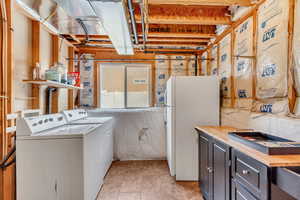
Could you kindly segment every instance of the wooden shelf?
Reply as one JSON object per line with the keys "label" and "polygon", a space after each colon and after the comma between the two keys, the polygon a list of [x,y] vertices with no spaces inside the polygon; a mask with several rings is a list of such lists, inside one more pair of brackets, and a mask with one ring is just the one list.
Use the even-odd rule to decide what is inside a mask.
{"label": "wooden shelf", "polygon": [[82,89],[84,88],[74,86],[67,84],[60,83],[55,81],[45,80],[23,80],[24,83],[33,84],[41,85],[45,85],[51,87],[59,88],[76,89]]}

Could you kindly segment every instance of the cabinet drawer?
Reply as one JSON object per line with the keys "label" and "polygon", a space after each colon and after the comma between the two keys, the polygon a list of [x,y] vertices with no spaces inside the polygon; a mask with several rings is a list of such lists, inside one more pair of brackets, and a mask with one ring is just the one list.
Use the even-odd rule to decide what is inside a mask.
{"label": "cabinet drawer", "polygon": [[250,193],[244,188],[243,187],[242,185],[237,182],[236,183],[233,179],[232,184],[232,200],[258,200],[257,198]]}
{"label": "cabinet drawer", "polygon": [[250,184],[254,186],[255,188],[259,188],[259,182],[260,182],[259,178],[260,174],[259,169],[255,168],[255,166],[252,167],[251,165],[245,162],[239,157],[237,157],[236,162],[236,175],[240,177]]}
{"label": "cabinet drawer", "polygon": [[253,194],[260,199],[268,199],[268,190],[269,186],[268,173],[268,167],[264,165],[250,157],[235,150],[233,151],[232,164],[232,173],[234,178],[245,188],[251,193]]}

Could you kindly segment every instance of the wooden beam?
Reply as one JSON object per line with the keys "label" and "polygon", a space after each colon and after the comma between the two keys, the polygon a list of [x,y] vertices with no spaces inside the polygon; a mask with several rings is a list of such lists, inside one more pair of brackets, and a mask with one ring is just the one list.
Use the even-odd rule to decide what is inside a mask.
{"label": "wooden beam", "polygon": [[[51,62],[52,66],[56,63],[60,62],[59,61],[59,44],[60,40],[58,36],[59,35],[52,35],[52,51]],[[59,91],[61,91],[57,88],[52,94],[52,98],[51,113],[55,113],[59,112]]]}
{"label": "wooden beam", "polygon": [[99,88],[100,82],[100,71],[99,66],[98,64],[100,63],[94,62],[94,75],[93,73],[94,77],[94,106],[97,108],[101,107],[100,106],[99,100],[100,98],[100,86]]}
{"label": "wooden beam", "polygon": [[172,43],[146,43],[146,46],[149,47],[174,47],[172,48],[176,47],[180,47],[195,48],[200,47],[204,48],[207,46],[205,45],[200,44],[184,43],[180,43],[176,44]]}
{"label": "wooden beam", "polygon": [[[32,21],[32,67],[31,74],[33,74],[32,71],[34,67],[35,67],[37,63],[40,63],[40,38],[41,26],[39,21]],[[39,100],[40,89],[38,85],[33,84],[32,87],[32,98],[33,96],[32,103],[32,109],[40,109],[40,98]]]}
{"label": "wooden beam", "polygon": [[211,40],[208,38],[201,38],[197,39],[193,38],[165,38],[161,37],[163,38],[148,37],[147,40],[147,42],[195,42],[199,43],[204,42],[208,43]]}
{"label": "wooden beam", "polygon": [[[231,24],[231,19],[230,14],[227,7],[221,7],[193,6],[189,6],[167,5],[150,5],[149,8],[148,24],[188,24],[193,25],[191,24],[200,25],[216,25]],[[136,18],[138,23],[141,23],[141,14],[137,8],[136,4]]]}
{"label": "wooden beam", "polygon": [[[89,35],[89,39],[93,40],[94,39],[98,39],[109,40],[109,37],[106,35]],[[82,40],[86,39],[86,36],[84,35],[75,35],[76,38],[80,40]]]}
{"label": "wooden beam", "polygon": [[[176,5],[195,5],[199,6],[199,5],[218,6],[229,6],[236,5],[245,6],[249,6],[253,5],[252,1],[250,0],[148,0],[148,3],[151,4],[158,4],[163,5],[161,4]],[[137,3],[137,0],[136,1]]]}
{"label": "wooden beam", "polygon": [[295,7],[296,1],[294,0],[289,0],[289,11],[288,30],[288,64],[288,90],[289,108],[291,112],[293,112],[295,107],[296,101],[297,96],[296,91],[294,80],[294,72],[293,53],[294,31],[295,25],[294,27],[295,19]]}
{"label": "wooden beam", "polygon": [[[203,50],[185,49],[174,49],[170,48],[160,49],[156,49],[149,47],[151,48],[147,48],[146,51],[151,52],[157,53],[158,54],[161,52],[175,52],[172,54],[180,54],[180,52],[183,53],[189,53],[192,55],[196,54],[200,55],[204,52]],[[88,53],[103,52],[116,52],[116,50],[112,48],[96,47],[80,47],[79,49],[79,53]],[[136,49],[135,50],[135,54],[139,52],[143,52],[146,50]]]}
{"label": "wooden beam", "polygon": [[154,60],[151,64],[151,98],[152,96],[151,101],[151,106],[154,107],[156,102],[156,84],[157,86],[156,81],[156,65]]}
{"label": "wooden beam", "polygon": [[146,44],[153,45],[173,45],[182,46],[186,46],[190,45],[191,47],[196,46],[206,46],[207,44],[207,42],[191,42],[187,41],[183,42],[165,41],[158,41],[154,42],[150,41],[147,41]]}
{"label": "wooden beam", "polygon": [[[14,60],[13,54],[14,56],[13,48],[14,50],[13,37],[13,15],[14,1],[12,0],[5,0],[6,4],[7,27],[7,78],[8,76],[7,83],[7,94],[8,98],[7,105],[7,113],[13,113],[14,111],[14,93],[13,95],[14,87],[14,64],[13,60]],[[16,196],[16,165],[14,164],[4,170],[4,199],[10,200],[14,200]],[[5,146],[6,148],[6,152],[10,150],[11,150],[11,148],[10,144],[13,143],[10,133],[6,133],[6,142]],[[15,126],[15,121],[9,121],[11,122],[10,123],[6,125]]]}
{"label": "wooden beam", "polygon": [[[0,25],[0,159],[2,160],[3,158],[6,154],[6,148],[5,150],[6,142],[6,131],[7,123],[6,119],[7,109],[7,74],[6,67],[7,69],[6,50],[7,50],[6,43],[7,29],[6,10],[5,1],[1,0],[0,3],[0,18],[1,16]],[[5,198],[5,181],[4,172],[1,168],[0,171],[0,200],[4,200]]]}
{"label": "wooden beam", "polygon": [[[208,33],[186,33],[170,32],[149,32],[148,35],[150,37],[161,37],[166,38],[164,37],[177,38],[212,38],[216,37],[216,34]],[[141,34],[138,35],[141,36]]]}
{"label": "wooden beam", "polygon": [[255,59],[253,59],[252,72],[252,80],[253,78],[252,85],[252,96],[253,100],[257,100],[256,96],[256,92],[257,76],[257,60],[256,55],[257,57],[257,52],[258,34],[258,9],[255,9],[253,13],[253,47],[253,54],[255,57]]}
{"label": "wooden beam", "polygon": [[[206,16],[192,17],[180,17],[182,16],[174,17],[167,17],[162,15],[160,15],[155,16],[150,16],[148,22],[151,24],[190,24],[190,25],[194,24],[207,25],[227,25],[231,24],[231,20],[229,16],[219,17],[210,16],[204,17]],[[137,23],[141,23],[140,16],[137,16]]]}
{"label": "wooden beam", "polygon": [[51,65],[53,66],[54,64],[59,62],[59,44],[60,40],[58,36],[59,35],[51,35],[52,39],[52,54]]}
{"label": "wooden beam", "polygon": [[[75,57],[75,52],[74,47],[68,47],[68,56],[70,59],[68,61],[68,72],[74,72],[75,68],[74,67],[74,60],[73,60]],[[73,89],[69,89],[68,92],[68,109],[74,109],[75,105],[74,104],[74,91]]]}

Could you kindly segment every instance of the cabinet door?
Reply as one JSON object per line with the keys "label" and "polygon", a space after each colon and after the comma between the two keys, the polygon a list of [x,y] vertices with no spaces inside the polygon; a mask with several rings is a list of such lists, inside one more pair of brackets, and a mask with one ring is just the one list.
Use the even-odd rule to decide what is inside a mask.
{"label": "cabinet door", "polygon": [[230,198],[230,147],[222,143],[215,141],[213,141],[211,145],[211,163],[210,165],[212,169],[211,185],[212,199],[215,200],[229,200]]}
{"label": "cabinet door", "polygon": [[209,199],[209,170],[208,172],[209,166],[209,138],[207,137],[203,134],[199,134],[199,176],[200,186],[203,196],[207,199]]}

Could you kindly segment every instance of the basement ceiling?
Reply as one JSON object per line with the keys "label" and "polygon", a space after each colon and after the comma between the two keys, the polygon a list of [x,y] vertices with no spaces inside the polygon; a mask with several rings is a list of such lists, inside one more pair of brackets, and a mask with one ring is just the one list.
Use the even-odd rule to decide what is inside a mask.
{"label": "basement ceiling", "polygon": [[[130,48],[137,50],[153,50],[158,49],[175,50],[182,49],[194,51],[203,49],[208,46],[209,42],[217,36],[216,32],[223,26],[230,26],[232,22],[232,7],[237,8],[241,5],[243,8],[252,6],[256,1],[248,0],[122,0],[122,6],[124,11],[124,16],[120,15],[124,19],[123,28],[122,37],[119,37],[120,31],[109,25],[118,21],[111,19],[103,19],[101,15],[104,10],[99,9],[97,10],[91,5],[95,5],[100,2],[120,2],[121,0],[66,0],[16,0],[21,1],[38,13],[44,19],[52,25],[68,40],[75,45],[82,48],[101,49],[110,49],[115,48],[121,54],[131,54],[134,52]],[[86,31],[82,27],[82,22],[86,26]],[[129,42],[126,36],[126,32],[128,33]]]}

